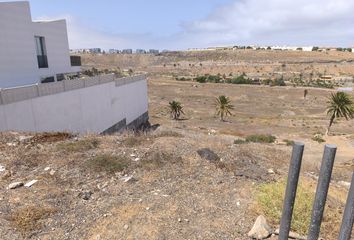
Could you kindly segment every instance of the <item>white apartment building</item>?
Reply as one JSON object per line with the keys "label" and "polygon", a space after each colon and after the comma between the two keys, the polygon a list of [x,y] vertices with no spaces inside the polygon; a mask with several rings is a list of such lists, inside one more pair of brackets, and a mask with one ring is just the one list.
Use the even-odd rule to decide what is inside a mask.
{"label": "white apartment building", "polygon": [[80,71],[81,61],[80,57],[69,55],[69,48],[66,23],[66,20],[32,22],[29,2],[23,1],[18,2],[0,2],[0,88],[6,88],[41,83],[60,81],[64,79],[65,74],[76,73]]}

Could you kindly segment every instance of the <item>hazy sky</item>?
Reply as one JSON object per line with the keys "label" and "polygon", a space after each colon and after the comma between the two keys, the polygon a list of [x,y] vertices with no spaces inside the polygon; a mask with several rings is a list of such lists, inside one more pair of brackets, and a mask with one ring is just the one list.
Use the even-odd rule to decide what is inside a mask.
{"label": "hazy sky", "polygon": [[287,45],[354,46],[354,0],[195,0],[74,0],[30,0],[32,16],[33,19],[48,19],[67,18],[70,47],[75,48],[100,47],[105,49],[112,48],[140,48],[181,49],[222,45]]}

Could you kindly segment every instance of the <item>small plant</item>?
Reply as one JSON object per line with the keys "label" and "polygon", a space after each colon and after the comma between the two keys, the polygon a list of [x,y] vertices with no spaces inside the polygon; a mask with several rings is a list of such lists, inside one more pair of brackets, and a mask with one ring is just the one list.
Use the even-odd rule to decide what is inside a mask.
{"label": "small plant", "polygon": [[240,139],[236,139],[235,141],[234,139],[234,144],[246,144],[247,142],[247,141]]}
{"label": "small plant", "polygon": [[123,156],[116,156],[108,154],[102,154],[97,156],[96,156],[88,160],[86,164],[88,168],[96,172],[104,172],[111,173],[118,172],[122,171],[128,167],[131,160]]}
{"label": "small plant", "polygon": [[172,119],[177,120],[178,120],[181,114],[184,114],[183,109],[183,108],[180,102],[176,101],[171,101],[173,102],[169,102],[169,107]]}
{"label": "small plant", "polygon": [[276,139],[276,137],[271,135],[265,135],[259,134],[261,135],[251,135],[246,137],[246,142],[263,143],[274,143]]}
{"label": "small plant", "polygon": [[318,142],[318,143],[322,143],[326,141],[324,140],[322,134],[318,133],[316,134],[312,137],[312,140]]}
{"label": "small plant", "polygon": [[223,95],[217,97],[215,101],[216,111],[216,115],[220,116],[220,120],[223,121],[224,121],[224,117],[228,115],[232,116],[231,110],[235,109],[234,108],[234,107],[231,103],[230,99],[227,97]]}
{"label": "small plant", "polygon": [[283,141],[285,142],[287,146],[293,146],[294,145],[294,141],[292,140],[284,139]]}
{"label": "small plant", "polygon": [[62,150],[68,152],[83,152],[97,148],[99,145],[99,140],[95,138],[91,139],[86,139],[80,140],[73,142],[66,142],[60,143],[57,145],[57,149],[60,150]]}

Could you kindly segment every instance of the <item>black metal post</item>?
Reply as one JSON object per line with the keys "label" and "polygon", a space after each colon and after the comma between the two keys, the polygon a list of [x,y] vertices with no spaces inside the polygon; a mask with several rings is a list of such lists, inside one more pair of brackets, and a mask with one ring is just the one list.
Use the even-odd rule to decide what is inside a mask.
{"label": "black metal post", "polygon": [[292,155],[289,170],[284,202],[282,213],[279,236],[279,240],[288,240],[289,231],[290,231],[292,215],[293,211],[296,194],[299,177],[301,166],[304,148],[304,144],[299,142],[295,142],[293,146]]}
{"label": "black metal post", "polygon": [[332,171],[337,148],[335,145],[326,144],[324,151],[318,182],[316,192],[315,200],[313,205],[312,216],[310,224],[308,236],[308,240],[318,240],[324,210],[328,192],[328,190],[331,178]]}
{"label": "black metal post", "polygon": [[350,188],[343,217],[340,233],[338,240],[350,240],[353,226],[354,218],[354,171],[353,173]]}

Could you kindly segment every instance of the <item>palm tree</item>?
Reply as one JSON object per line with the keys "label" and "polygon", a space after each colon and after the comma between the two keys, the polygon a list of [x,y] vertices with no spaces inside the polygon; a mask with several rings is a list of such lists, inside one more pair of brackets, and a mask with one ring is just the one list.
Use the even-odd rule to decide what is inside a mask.
{"label": "palm tree", "polygon": [[235,109],[234,108],[234,107],[231,103],[231,102],[228,97],[227,97],[223,95],[218,97],[217,97],[215,101],[216,111],[216,115],[220,116],[220,120],[223,121],[224,121],[224,116],[230,115],[230,116],[232,115],[231,110]]}
{"label": "palm tree", "polygon": [[347,93],[341,92],[335,92],[337,93],[332,93],[330,98],[328,102],[327,103],[329,104],[327,108],[327,115],[330,115],[330,121],[326,133],[327,136],[333,123],[336,118],[344,117],[347,120],[354,118],[354,103],[353,101]]}
{"label": "palm tree", "polygon": [[183,108],[180,102],[176,101],[171,101],[173,102],[169,102],[169,106],[171,115],[171,117],[175,120],[179,119],[180,115],[183,114],[184,114],[183,109]]}

